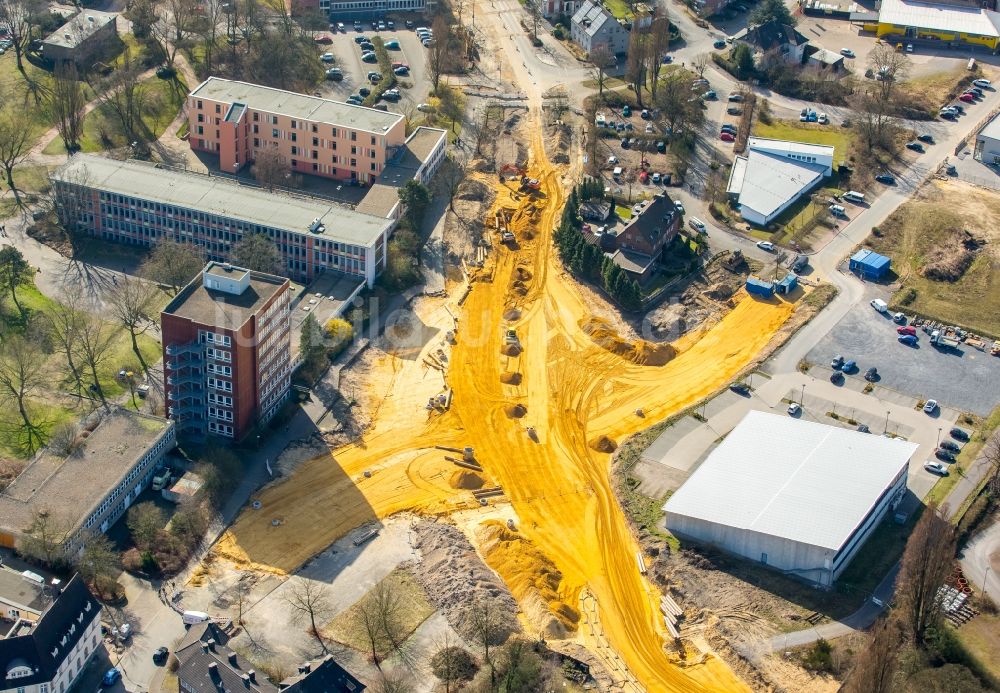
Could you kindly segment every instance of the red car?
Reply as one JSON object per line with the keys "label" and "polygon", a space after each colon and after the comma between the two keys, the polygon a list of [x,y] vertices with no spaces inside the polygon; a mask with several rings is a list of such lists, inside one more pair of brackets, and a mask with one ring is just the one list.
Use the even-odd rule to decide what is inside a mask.
{"label": "red car", "polygon": [[911,326],[901,326],[897,328],[897,333],[900,335],[911,335],[916,336],[917,332],[915,327]]}
{"label": "red car", "polygon": [[721,140],[727,142],[735,142],[735,137],[731,133],[727,132],[723,132],[719,135]]}
{"label": "red car", "polygon": [[975,103],[975,96],[970,93],[963,93],[959,98],[960,101],[968,103]]}
{"label": "red car", "polygon": [[320,44],[332,44],[332,37],[323,33],[322,35],[318,35],[314,37],[314,42]]}

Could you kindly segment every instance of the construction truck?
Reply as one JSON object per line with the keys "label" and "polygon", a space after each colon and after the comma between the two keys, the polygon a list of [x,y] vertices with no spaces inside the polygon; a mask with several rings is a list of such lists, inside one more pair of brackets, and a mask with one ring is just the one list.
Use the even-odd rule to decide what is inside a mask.
{"label": "construction truck", "polygon": [[520,185],[522,190],[539,190],[540,186],[540,181],[534,178],[530,178],[526,176],[522,176],[520,181]]}
{"label": "construction truck", "polygon": [[957,348],[960,343],[958,339],[949,336],[940,330],[933,330],[931,333],[930,340],[931,344],[940,349],[950,349]]}

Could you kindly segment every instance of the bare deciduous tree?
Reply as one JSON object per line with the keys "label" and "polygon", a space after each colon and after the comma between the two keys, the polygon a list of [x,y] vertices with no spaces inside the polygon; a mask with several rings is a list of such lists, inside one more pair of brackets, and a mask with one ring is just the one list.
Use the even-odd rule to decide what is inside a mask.
{"label": "bare deciduous tree", "polygon": [[150,500],[131,507],[127,514],[126,522],[136,546],[143,551],[148,551],[153,547],[158,532],[163,529],[167,522],[165,513]]}
{"label": "bare deciduous tree", "polygon": [[162,48],[167,66],[173,68],[177,52],[185,43],[190,31],[197,12],[198,4],[193,0],[165,0],[158,6],[158,19],[150,27],[150,32],[153,37]]}
{"label": "bare deciduous tree", "polygon": [[308,618],[310,626],[308,630],[320,645],[324,653],[328,652],[327,646],[322,636],[320,629],[321,622],[326,621],[332,613],[332,607],[324,591],[321,583],[307,579],[294,579],[294,583],[290,587],[285,599],[294,612],[293,618],[300,620]]}
{"label": "bare deciduous tree", "polygon": [[902,634],[899,629],[899,625],[893,617],[879,619],[874,627],[867,647],[859,655],[843,689],[847,693],[890,693],[893,689],[893,677],[897,667],[897,653],[902,640]]}
{"label": "bare deciduous tree", "polygon": [[11,41],[15,54],[17,69],[28,79],[23,63],[23,57],[31,40],[31,27],[40,5],[34,0],[0,0],[0,27],[7,35],[8,40]]}
{"label": "bare deciduous tree", "polygon": [[991,495],[995,498],[1000,496],[1000,435],[995,435],[984,448],[983,454],[987,463],[987,482]]}
{"label": "bare deciduous tree", "polygon": [[126,46],[122,54],[122,63],[106,78],[98,80],[92,85],[96,93],[99,103],[112,112],[119,122],[125,136],[129,142],[135,141],[140,136],[142,128],[142,117],[146,95],[146,89],[140,78],[142,71],[140,65],[133,60],[130,47]]}
{"label": "bare deciduous tree", "polygon": [[955,556],[956,546],[955,527],[946,519],[947,505],[939,509],[934,502],[927,505],[909,538],[902,558],[896,593],[902,619],[914,643],[921,646],[928,629],[940,623],[941,611],[936,602],[937,593],[951,568]]}
{"label": "bare deciduous tree", "polygon": [[71,527],[69,521],[62,515],[48,508],[40,508],[33,512],[30,524],[23,530],[24,536],[18,547],[21,553],[47,565],[52,566],[62,561],[65,557],[64,545],[68,538]]}
{"label": "bare deciduous tree", "polygon": [[381,580],[360,602],[357,612],[358,624],[364,632],[370,646],[373,663],[380,669],[380,651],[389,648],[399,652],[403,643],[400,617],[403,606],[399,595],[395,593],[387,580]]}
{"label": "bare deciduous tree", "polygon": [[84,549],[80,554],[76,562],[76,567],[83,579],[93,586],[101,598],[113,597],[117,582],[116,577],[121,567],[119,555],[105,534],[98,532],[91,532],[85,539]]}
{"label": "bare deciduous tree", "polygon": [[435,17],[431,27],[434,38],[431,42],[427,63],[433,90],[436,94],[445,67],[450,37],[450,27],[444,16],[440,14]]}
{"label": "bare deciduous tree", "polygon": [[431,670],[435,677],[439,679],[444,687],[444,693],[449,693],[460,688],[463,682],[471,680],[475,675],[477,668],[475,661],[470,653],[462,647],[452,638],[450,630],[446,630],[444,634],[436,644],[437,649],[430,661]]}
{"label": "bare deciduous tree", "polygon": [[214,50],[219,40],[219,29],[225,18],[228,5],[224,0],[206,0],[202,4],[202,12],[200,17],[193,22],[193,30],[200,39],[204,50],[204,62],[207,73],[212,75],[213,69]]}
{"label": "bare deciduous tree", "polygon": [[37,341],[19,335],[13,336],[8,335],[0,346],[0,401],[16,408],[21,421],[18,428],[23,440],[23,448],[31,455],[44,444],[43,430],[28,410],[28,401],[48,380],[47,374],[39,366],[44,357],[39,348]]}
{"label": "bare deciduous tree", "polygon": [[651,97],[655,100],[660,76],[664,65],[663,58],[668,55],[670,36],[670,22],[665,10],[657,10],[664,13],[654,18],[650,30],[649,88]]}
{"label": "bare deciduous tree", "polygon": [[27,158],[30,153],[33,142],[31,135],[31,128],[25,126],[26,121],[30,121],[31,117],[22,112],[16,113],[9,107],[0,111],[0,166],[3,170],[9,188],[14,194],[16,202],[20,204],[21,200],[13,176],[15,169]]}
{"label": "bare deciduous tree", "polygon": [[197,276],[206,263],[199,248],[193,245],[182,243],[166,238],[161,238],[148,257],[142,264],[139,271],[140,275],[151,281],[171,287],[175,294]]}
{"label": "bare deciduous tree", "polygon": [[49,96],[50,109],[55,120],[57,129],[67,151],[72,152],[79,148],[79,141],[83,133],[83,124],[87,100],[75,66],[71,62],[56,66]]}
{"label": "bare deciduous tree", "polygon": [[92,378],[91,389],[97,393],[103,405],[107,408],[107,402],[98,377],[98,370],[102,369],[112,354],[112,348],[116,334],[113,324],[105,321],[98,316],[88,313],[81,313],[77,343],[79,357],[89,371]]}
{"label": "bare deciduous tree", "polygon": [[139,348],[138,336],[146,332],[153,323],[153,318],[155,314],[157,290],[153,284],[124,274],[108,294],[108,298],[111,315],[129,332],[133,351],[137,357],[144,371],[148,373],[148,366]]}
{"label": "bare deciduous tree", "polygon": [[59,299],[46,314],[50,334],[53,338],[57,349],[64,355],[78,394],[84,389],[79,369],[76,363],[76,357],[82,322],[84,317],[79,307],[81,297],[79,292],[64,292]]}
{"label": "bare deciduous tree", "polygon": [[607,81],[607,69],[615,65],[615,56],[606,44],[599,44],[590,52],[589,57],[592,64],[592,73],[599,89],[599,95],[603,96],[603,91]]}
{"label": "bare deciduous tree", "polygon": [[504,643],[509,635],[510,630],[504,619],[500,610],[489,598],[474,601],[470,607],[468,615],[475,642],[483,652],[483,660],[489,669],[491,690],[495,690],[497,683],[497,674],[498,664],[496,654],[496,648]]}
{"label": "bare deciduous tree", "polygon": [[278,148],[266,148],[257,151],[251,171],[254,177],[261,186],[273,192],[274,188],[283,182],[290,172],[289,162]]}
{"label": "bare deciduous tree", "polygon": [[909,73],[910,67],[910,59],[905,53],[896,51],[890,43],[878,43],[869,54],[868,63],[879,86],[878,91],[879,97],[884,101],[888,102],[898,83],[904,80]]}
{"label": "bare deciduous tree", "polygon": [[630,33],[625,72],[625,80],[635,95],[638,108],[643,108],[643,90],[646,80],[648,69],[650,37],[647,32],[635,29]]}
{"label": "bare deciduous tree", "polygon": [[697,73],[699,78],[703,78],[710,61],[710,56],[706,52],[693,57],[691,64],[693,70]]}

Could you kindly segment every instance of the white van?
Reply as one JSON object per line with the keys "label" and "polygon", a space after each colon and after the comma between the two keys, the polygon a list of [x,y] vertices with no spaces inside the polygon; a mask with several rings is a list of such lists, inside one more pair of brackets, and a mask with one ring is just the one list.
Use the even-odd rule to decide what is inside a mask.
{"label": "white van", "polygon": [[193,625],[207,621],[211,618],[207,613],[198,611],[184,611],[182,615],[182,622],[187,625]]}
{"label": "white van", "polygon": [[622,175],[623,171],[622,167],[618,166],[616,166],[613,170],[613,176],[616,180]]}
{"label": "white van", "polygon": [[830,213],[836,216],[841,217],[847,217],[846,210],[843,206],[835,204],[830,204],[829,209]]}
{"label": "white van", "polygon": [[888,309],[888,305],[884,300],[880,299],[874,299],[870,301],[870,305],[877,311],[881,313],[886,313]]}
{"label": "white van", "polygon": [[856,204],[860,204],[864,203],[865,199],[864,194],[857,192],[852,190],[847,192],[842,195],[842,198]]}

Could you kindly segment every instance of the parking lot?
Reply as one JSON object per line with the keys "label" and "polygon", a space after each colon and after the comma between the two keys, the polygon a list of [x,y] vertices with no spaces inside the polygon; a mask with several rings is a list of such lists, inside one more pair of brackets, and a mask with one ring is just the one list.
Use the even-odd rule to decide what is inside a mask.
{"label": "parking lot", "polygon": [[362,52],[355,40],[360,35],[370,39],[377,35],[387,42],[394,39],[400,42],[400,51],[388,50],[391,60],[406,63],[410,69],[409,77],[397,77],[397,84],[403,97],[398,103],[387,103],[389,112],[412,113],[418,104],[426,101],[431,85],[426,76],[427,50],[413,31],[406,29],[401,20],[393,31],[372,31],[370,24],[362,24],[362,32],[356,32],[351,24],[345,24],[346,32],[321,32],[330,35],[331,43],[317,43],[317,58],[328,52],[334,55],[334,63],[324,63],[324,67],[338,67],[343,71],[344,79],[338,82],[327,80],[319,87],[320,96],[343,101],[363,87],[371,87],[367,73],[380,70],[377,63],[364,63],[361,59]]}
{"label": "parking lot", "polygon": [[[922,399],[933,398],[945,405],[980,415],[987,415],[996,404],[996,392],[1000,391],[1000,359],[963,344],[956,350],[940,350],[930,345],[928,336],[918,328],[919,343],[911,348],[897,342],[896,324],[887,316],[874,311],[866,300],[842,319],[807,356],[807,360],[816,365],[809,373],[817,378],[824,369],[828,371],[831,359],[836,355],[855,360],[862,374],[871,365],[878,369],[880,380],[877,384]],[[884,293],[870,292],[868,299],[877,297],[888,299]]]}

